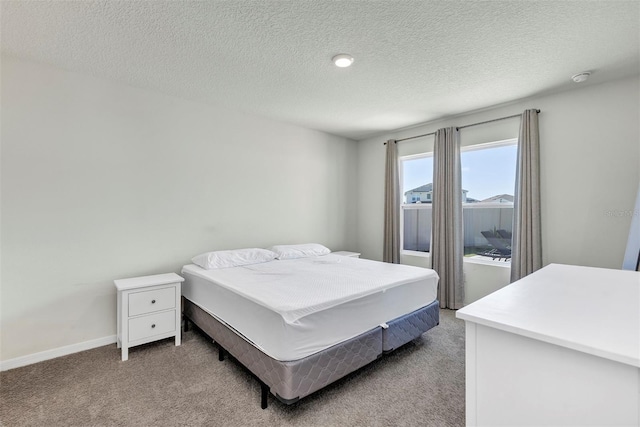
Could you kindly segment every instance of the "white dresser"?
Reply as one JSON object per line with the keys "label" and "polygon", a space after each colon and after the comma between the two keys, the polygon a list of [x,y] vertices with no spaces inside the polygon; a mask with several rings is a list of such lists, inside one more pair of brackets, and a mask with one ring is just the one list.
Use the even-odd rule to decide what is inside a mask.
{"label": "white dresser", "polygon": [[470,426],[500,425],[573,426],[640,426],[640,272],[552,264],[459,310],[456,316],[466,321],[466,423]]}
{"label": "white dresser", "polygon": [[122,349],[122,360],[126,361],[128,357],[128,349],[134,346],[174,336],[176,346],[181,344],[181,332],[180,328],[181,318],[181,283],[185,279],[174,273],[163,274],[123,279],[114,281],[117,291],[117,346]]}

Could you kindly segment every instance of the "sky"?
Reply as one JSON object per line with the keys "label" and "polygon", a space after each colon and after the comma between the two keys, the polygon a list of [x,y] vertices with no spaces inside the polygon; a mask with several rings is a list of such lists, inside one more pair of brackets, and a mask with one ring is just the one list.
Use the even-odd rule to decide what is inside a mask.
{"label": "sky", "polygon": [[[463,151],[461,155],[462,177],[462,188],[469,191],[466,196],[477,200],[482,200],[496,195],[505,194],[514,195],[517,145],[509,145],[477,150]],[[403,161],[403,188],[402,193],[425,184],[432,182],[433,168],[433,156],[417,159]]]}

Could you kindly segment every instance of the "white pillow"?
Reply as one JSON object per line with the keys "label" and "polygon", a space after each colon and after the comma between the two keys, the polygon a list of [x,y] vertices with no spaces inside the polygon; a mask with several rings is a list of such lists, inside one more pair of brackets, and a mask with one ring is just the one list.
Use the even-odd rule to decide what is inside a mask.
{"label": "white pillow", "polygon": [[277,255],[277,259],[283,260],[309,257],[326,255],[332,251],[321,244],[311,243],[309,244],[287,245],[279,245],[273,246],[268,250],[275,252]]}
{"label": "white pillow", "polygon": [[247,265],[262,263],[274,260],[277,254],[269,250],[258,248],[247,248],[243,249],[218,251],[203,253],[191,259],[193,263],[205,269],[213,269],[226,268]]}

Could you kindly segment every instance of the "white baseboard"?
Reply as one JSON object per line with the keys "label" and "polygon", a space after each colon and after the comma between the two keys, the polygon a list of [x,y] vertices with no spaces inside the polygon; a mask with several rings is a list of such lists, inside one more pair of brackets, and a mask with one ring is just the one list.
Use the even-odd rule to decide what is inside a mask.
{"label": "white baseboard", "polygon": [[4,371],[32,364],[83,351],[107,345],[116,343],[116,335],[113,335],[92,340],[66,346],[40,352],[3,361],[0,361],[0,371]]}

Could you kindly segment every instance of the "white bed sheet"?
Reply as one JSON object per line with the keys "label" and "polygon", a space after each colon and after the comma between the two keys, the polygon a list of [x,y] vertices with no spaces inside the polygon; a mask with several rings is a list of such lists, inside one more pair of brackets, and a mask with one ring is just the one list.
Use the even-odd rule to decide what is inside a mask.
{"label": "white bed sheet", "polygon": [[367,331],[381,324],[428,305],[436,299],[438,276],[434,270],[328,254],[324,256],[289,260],[277,260],[260,264],[216,270],[206,270],[192,264],[184,266],[182,270],[185,280],[182,288],[184,296],[237,331],[268,355],[280,361],[296,360],[310,355]]}

